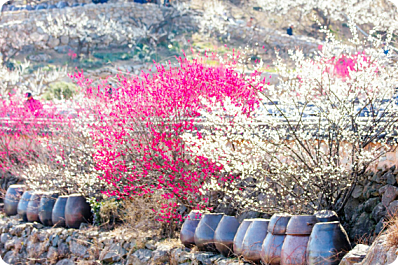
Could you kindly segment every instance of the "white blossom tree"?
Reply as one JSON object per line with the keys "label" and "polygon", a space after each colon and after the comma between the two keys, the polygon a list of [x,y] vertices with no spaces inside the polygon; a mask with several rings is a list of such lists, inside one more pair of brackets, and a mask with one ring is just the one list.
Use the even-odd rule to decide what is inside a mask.
{"label": "white blossom tree", "polygon": [[[239,209],[250,209],[267,212],[284,211],[294,213],[307,213],[322,209],[342,210],[355,187],[369,168],[388,152],[396,150],[398,137],[397,128],[398,122],[397,105],[394,96],[397,80],[398,68],[396,63],[382,52],[380,39],[371,37],[361,41],[356,33],[355,25],[351,24],[351,29],[355,35],[352,41],[357,50],[338,42],[325,30],[327,39],[322,51],[311,59],[305,57],[299,50],[290,52],[290,57],[295,63],[294,69],[290,68],[279,59],[276,64],[281,78],[279,86],[267,86],[259,96],[259,107],[249,112],[242,106],[238,106],[229,101],[219,104],[209,101],[204,102],[211,110],[202,112],[205,122],[199,135],[187,134],[183,137],[194,154],[210,158],[223,166],[226,174],[234,174],[240,176],[240,180],[229,183],[208,183],[203,189],[219,191],[225,194],[223,200]],[[392,32],[388,32],[387,41],[391,40]]]}
{"label": "white blossom tree", "polygon": [[373,25],[380,25],[384,27],[391,27],[391,24],[397,21],[397,15],[396,6],[389,1],[383,0],[341,0],[333,1],[317,0],[303,1],[289,0],[285,1],[265,0],[257,0],[257,3],[266,11],[268,11],[278,15],[286,16],[293,12],[298,12],[303,16],[314,12],[321,21],[322,25],[328,26],[332,20],[341,20],[346,21],[349,16],[355,23],[362,24],[369,23]]}

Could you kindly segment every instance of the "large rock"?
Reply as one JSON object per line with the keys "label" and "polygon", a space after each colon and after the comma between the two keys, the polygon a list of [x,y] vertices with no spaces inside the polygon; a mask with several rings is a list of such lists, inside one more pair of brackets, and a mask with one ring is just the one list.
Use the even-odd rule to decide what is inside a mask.
{"label": "large rock", "polygon": [[379,191],[382,196],[382,202],[385,207],[388,207],[390,203],[396,199],[398,195],[398,188],[391,185],[386,185],[382,187],[381,187]]}
{"label": "large rock", "polygon": [[160,245],[152,254],[152,262],[155,264],[162,264],[170,260],[170,257],[171,247],[167,245]]}
{"label": "large rock", "polygon": [[61,36],[60,41],[61,44],[66,45],[69,43],[69,36],[63,35],[65,36]]}
{"label": "large rock", "polygon": [[359,200],[355,199],[351,199],[350,201],[349,199],[344,208],[344,216],[346,221],[350,222],[352,217],[360,203],[359,204]]}
{"label": "large rock", "polygon": [[356,185],[355,189],[353,190],[352,197],[356,199],[360,198],[362,196],[364,188],[362,185]]}
{"label": "large rock", "polygon": [[371,219],[371,217],[369,213],[363,212],[356,221],[350,233],[350,238],[354,240],[357,239],[361,238],[366,235],[368,235],[372,233],[374,223]]}
{"label": "large rock", "polygon": [[237,217],[237,219],[240,223],[245,219],[249,219],[256,218],[260,217],[261,213],[260,212],[252,211],[248,211],[246,212],[245,212],[241,214]]}
{"label": "large rock", "polygon": [[396,259],[396,247],[389,247],[386,242],[386,235],[382,235],[374,242],[370,248],[366,257],[361,264],[371,265],[375,265],[390,264]]}
{"label": "large rock", "polygon": [[384,218],[381,218],[380,220],[376,225],[374,233],[377,235],[383,230],[384,226]]}
{"label": "large rock", "polygon": [[64,259],[59,261],[55,264],[58,265],[75,265],[75,262],[71,261],[73,260],[68,259]]}
{"label": "large rock", "polygon": [[[4,256],[3,261],[7,264],[19,264],[21,263],[21,259],[19,255],[14,251],[8,251]],[[1,261],[1,257],[0,259]]]}
{"label": "large rock", "polygon": [[58,254],[63,257],[67,255],[69,253],[70,253],[69,247],[68,244],[64,243],[60,243],[58,247]]}
{"label": "large rock", "polygon": [[140,249],[135,252],[134,252],[133,256],[137,257],[141,262],[147,262],[151,259],[152,255],[152,251],[147,249]]}
{"label": "large rock", "polygon": [[371,214],[373,219],[376,221],[374,222],[379,222],[380,219],[385,216],[387,211],[386,212],[386,207],[381,203],[380,203],[376,205]]}
{"label": "large rock", "polygon": [[388,207],[387,209],[387,213],[392,216],[395,216],[398,210],[398,200],[394,200],[396,201],[392,201]]}
{"label": "large rock", "polygon": [[58,38],[50,37],[50,38],[47,43],[47,44],[50,48],[54,48],[59,45],[60,42]]}
{"label": "large rock", "polygon": [[379,202],[379,198],[372,198],[368,200],[364,203],[364,205],[363,210],[369,213],[371,213],[376,206]]}
{"label": "large rock", "polygon": [[361,244],[358,244],[348,253],[344,256],[340,263],[340,265],[351,265],[357,263],[359,263],[365,258],[370,246]]}
{"label": "large rock", "polygon": [[84,258],[87,254],[87,247],[85,247],[82,243],[75,240],[71,240],[70,245],[70,252],[76,256],[79,257]]}
{"label": "large rock", "polygon": [[101,261],[110,262],[115,262],[119,261],[125,256],[127,252],[126,251],[122,246],[121,243],[117,243],[106,247],[101,251],[100,258]]}

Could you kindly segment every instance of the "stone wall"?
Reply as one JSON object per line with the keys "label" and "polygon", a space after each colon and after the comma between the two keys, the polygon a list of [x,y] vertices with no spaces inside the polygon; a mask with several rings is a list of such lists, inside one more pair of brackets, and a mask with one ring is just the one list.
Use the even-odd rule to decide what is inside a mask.
{"label": "stone wall", "polygon": [[350,199],[344,209],[344,215],[340,217],[346,229],[349,233],[351,240],[356,240],[361,239],[364,241],[371,241],[383,230],[383,223],[387,221],[388,216],[397,212],[398,210],[398,171],[395,165],[387,169],[380,169],[375,172],[370,171],[360,180],[358,185],[355,188]]}
{"label": "stone wall", "polygon": [[15,217],[3,217],[0,221],[0,254],[4,261],[10,264],[53,264],[62,265],[85,264],[124,264],[133,265],[166,264],[174,265],[181,264],[217,264],[221,265],[232,264],[240,264],[235,260],[228,260],[218,254],[192,251],[184,247],[176,240],[161,240],[149,231],[145,231],[145,236],[141,236],[130,229],[124,229],[115,231],[101,232],[96,228],[86,226],[79,229],[72,229],[44,227],[37,223],[23,223]]}

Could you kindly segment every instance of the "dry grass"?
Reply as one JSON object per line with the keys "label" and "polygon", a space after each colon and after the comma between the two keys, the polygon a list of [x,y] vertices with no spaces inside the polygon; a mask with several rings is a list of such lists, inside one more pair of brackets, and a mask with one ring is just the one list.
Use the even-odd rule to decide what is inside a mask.
{"label": "dry grass", "polygon": [[387,245],[391,247],[394,246],[398,246],[398,213],[396,213],[388,217],[383,229],[384,231],[386,228],[386,241]]}

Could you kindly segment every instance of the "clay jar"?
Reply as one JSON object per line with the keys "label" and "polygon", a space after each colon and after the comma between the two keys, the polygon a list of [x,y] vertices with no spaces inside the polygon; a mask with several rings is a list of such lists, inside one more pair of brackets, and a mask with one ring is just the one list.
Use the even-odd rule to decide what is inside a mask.
{"label": "clay jar", "polygon": [[199,211],[191,211],[187,217],[181,229],[180,235],[180,239],[183,244],[187,247],[190,248],[194,246],[195,244],[194,237],[195,231],[198,225],[202,215]]}
{"label": "clay jar", "polygon": [[25,189],[25,185],[10,185],[8,189],[7,190],[4,200],[4,211],[7,216],[10,216],[17,215],[17,210],[20,199]]}
{"label": "clay jar", "polygon": [[307,246],[309,239],[313,227],[317,222],[317,218],[313,215],[302,215],[291,217],[287,226],[286,233],[287,234],[282,247],[281,254],[281,265],[306,265],[306,254]]}
{"label": "clay jar", "polygon": [[44,193],[42,192],[34,192],[31,197],[27,207],[27,213],[26,211],[27,219],[30,222],[40,222],[39,215],[38,216],[39,210],[40,200]]}
{"label": "clay jar", "polygon": [[239,257],[240,256],[242,255],[243,251],[243,241],[248,228],[250,228],[249,227],[254,219],[245,219],[240,225],[234,238],[233,243],[233,250],[235,255]]}
{"label": "clay jar", "polygon": [[59,196],[54,205],[52,212],[52,222],[54,226],[59,227],[64,227],[66,226],[65,219],[65,207],[69,196]]}
{"label": "clay jar", "polygon": [[338,265],[343,257],[351,248],[350,242],[348,237],[344,229],[338,221],[334,221],[332,222],[323,222],[315,224],[308,242],[306,257],[308,265],[322,264],[325,265]]}
{"label": "clay jar", "polygon": [[248,228],[245,235],[243,242],[243,250],[242,255],[246,260],[254,262],[258,262],[262,259],[260,255],[263,242],[266,236],[269,223],[270,219],[262,219],[252,219],[252,222]]}
{"label": "clay jar", "polygon": [[286,214],[274,214],[271,218],[268,227],[268,233],[263,243],[261,252],[260,256],[262,261],[266,264],[275,265],[280,264],[281,260],[281,252],[282,248],[286,235],[286,231],[287,225],[292,215]]}
{"label": "clay jar", "polygon": [[331,210],[322,210],[320,211],[319,211],[314,214],[318,222],[326,222],[339,221],[339,219],[337,213]]}
{"label": "clay jar", "polygon": [[59,196],[59,192],[48,192],[43,195],[40,201],[39,210],[39,218],[42,224],[46,226],[51,226],[53,225],[52,218],[52,213],[54,205],[56,201]]}
{"label": "clay jar", "polygon": [[202,217],[195,231],[194,239],[195,243],[199,250],[206,251],[211,251],[216,252],[217,250],[214,243],[214,233],[216,229],[224,214],[220,213],[213,213],[211,214],[206,214],[202,215]]}
{"label": "clay jar", "polygon": [[65,208],[65,220],[66,226],[70,228],[74,228],[78,229],[80,227],[81,223],[90,222],[92,218],[91,208],[86,199],[83,195],[79,194],[71,194],[68,198]]}
{"label": "clay jar", "polygon": [[19,216],[21,217],[24,222],[26,222],[28,221],[27,216],[27,210],[28,204],[33,193],[33,191],[25,191],[22,196],[18,204],[17,211]]}
{"label": "clay jar", "polygon": [[224,216],[221,220],[217,227],[215,231],[214,236],[215,245],[217,249],[223,256],[228,257],[232,255],[233,253],[233,241],[239,227],[239,223],[237,219],[235,217],[231,216]]}

